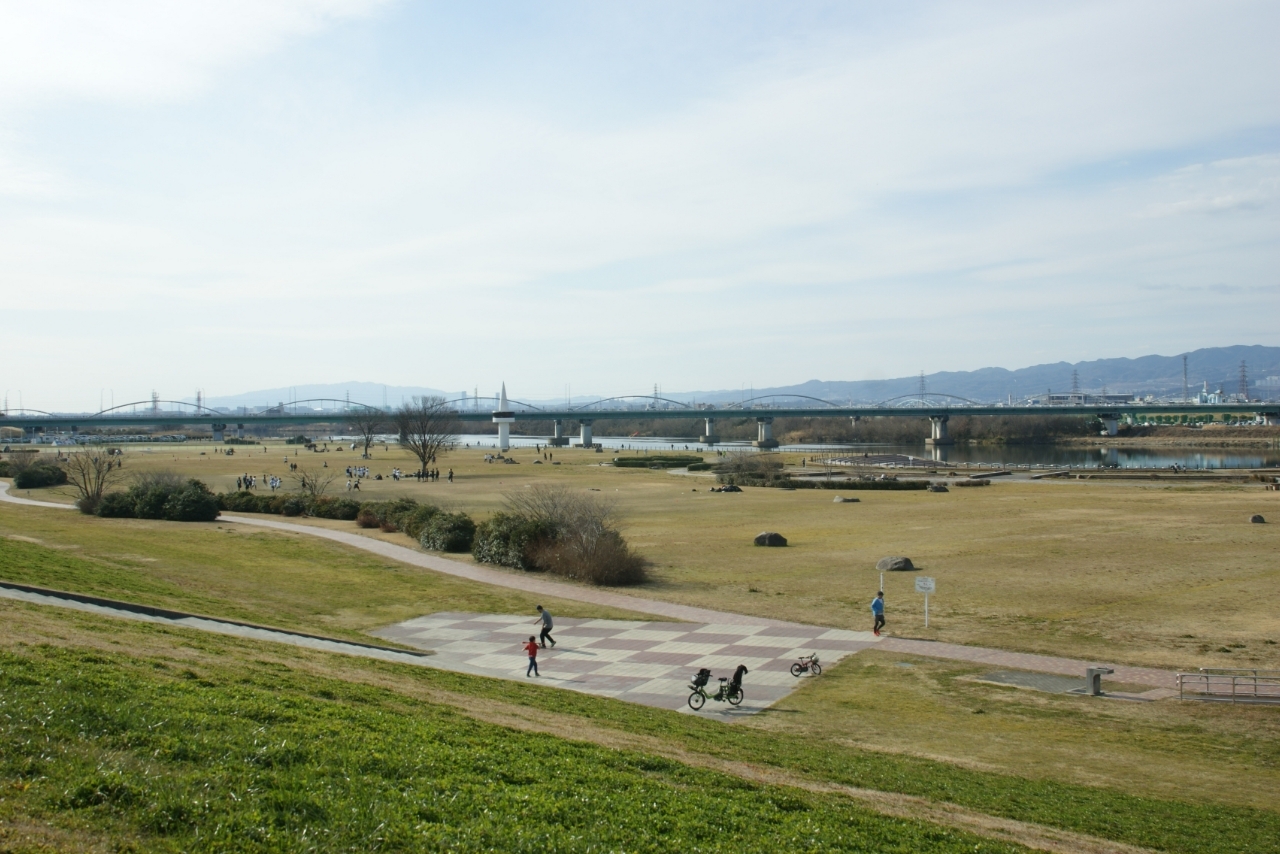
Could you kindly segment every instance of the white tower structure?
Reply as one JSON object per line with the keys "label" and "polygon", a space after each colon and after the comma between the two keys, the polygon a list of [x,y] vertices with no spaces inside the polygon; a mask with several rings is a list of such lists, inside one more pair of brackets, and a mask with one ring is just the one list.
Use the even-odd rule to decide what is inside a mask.
{"label": "white tower structure", "polygon": [[510,446],[509,435],[510,424],[514,423],[514,412],[510,410],[504,382],[502,385],[498,407],[492,414],[493,423],[498,424],[499,436],[499,447],[501,451],[508,451]]}

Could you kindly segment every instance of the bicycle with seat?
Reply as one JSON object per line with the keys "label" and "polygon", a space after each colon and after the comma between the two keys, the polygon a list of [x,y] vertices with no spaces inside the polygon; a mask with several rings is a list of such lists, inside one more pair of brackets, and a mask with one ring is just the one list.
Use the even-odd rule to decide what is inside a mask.
{"label": "bicycle with seat", "polygon": [[742,687],[742,677],[749,672],[745,665],[739,665],[733,677],[721,677],[718,690],[710,695],[705,689],[711,677],[711,670],[704,668],[700,669],[690,682],[691,693],[688,699],[688,705],[694,710],[700,710],[708,699],[718,702],[726,701],[733,706],[739,706],[746,697]]}
{"label": "bicycle with seat", "polygon": [[801,656],[797,662],[792,664],[790,668],[790,672],[794,677],[798,678],[807,671],[816,676],[820,675],[822,671],[817,653],[806,656]]}

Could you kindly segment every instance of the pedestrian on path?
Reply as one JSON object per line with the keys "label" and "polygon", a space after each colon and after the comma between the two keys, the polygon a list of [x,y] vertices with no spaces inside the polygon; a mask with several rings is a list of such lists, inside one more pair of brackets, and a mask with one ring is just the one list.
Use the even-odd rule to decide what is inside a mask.
{"label": "pedestrian on path", "polygon": [[556,645],[556,641],[551,637],[551,632],[553,628],[553,622],[551,613],[543,608],[540,604],[535,607],[540,614],[541,629],[540,638],[542,648],[546,649],[546,641],[551,641],[552,648]]}
{"label": "pedestrian on path", "polygon": [[539,647],[534,636],[529,636],[528,642],[522,646],[528,654],[528,667],[526,673],[527,679],[531,674],[534,676],[539,676],[536,658]]}
{"label": "pedestrian on path", "polygon": [[885,625],[883,591],[878,591],[876,596],[871,603],[870,608],[874,616],[874,622],[873,631],[876,636],[880,636],[880,631]]}

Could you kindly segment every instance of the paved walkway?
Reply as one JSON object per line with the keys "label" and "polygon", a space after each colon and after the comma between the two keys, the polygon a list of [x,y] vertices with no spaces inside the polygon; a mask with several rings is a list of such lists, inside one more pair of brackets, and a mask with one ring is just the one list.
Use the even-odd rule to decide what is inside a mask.
{"label": "paved walkway", "polygon": [[526,677],[527,658],[521,646],[539,630],[537,616],[438,613],[375,631],[376,636],[435,652],[428,666],[498,678],[524,680],[645,705],[688,712],[689,681],[700,667],[713,671],[708,693],[715,694],[721,677],[730,677],[739,664],[749,668],[743,683],[745,699],[740,707],[709,700],[700,714],[730,718],[757,713],[789,694],[802,681],[788,672],[797,657],[816,652],[827,666],[880,641],[872,633],[758,622],[754,625],[653,622],[556,618],[554,633],[557,644],[538,653],[539,677]]}
{"label": "paved walkway", "polygon": [[345,641],[232,621],[186,614],[123,602],[8,583],[0,582],[0,598],[71,609],[107,616],[191,628],[209,632],[382,660],[425,666],[430,666],[429,657],[419,653]]}
{"label": "paved walkway", "polygon": [[[486,584],[525,591],[536,596],[554,597],[647,614],[671,620],[710,625],[789,627],[799,632],[828,631],[823,628],[647,599],[631,595],[555,581],[542,577],[483,567],[444,558],[354,533],[254,516],[222,514],[220,521],[320,537],[422,568]],[[1104,663],[938,642],[888,637],[881,638],[877,648],[884,651],[992,665],[996,667],[1084,677],[1085,669]],[[1150,697],[1168,696],[1175,686],[1175,674],[1171,671],[1107,664],[1115,670],[1112,680],[1159,689],[1148,693]],[[7,484],[0,481],[0,500],[36,506],[72,509],[67,505],[29,500],[6,494]]]}
{"label": "paved walkway", "polygon": [[0,500],[12,503],[30,506],[61,509],[76,509],[74,505],[34,500],[9,494],[10,483],[2,481],[0,481]]}

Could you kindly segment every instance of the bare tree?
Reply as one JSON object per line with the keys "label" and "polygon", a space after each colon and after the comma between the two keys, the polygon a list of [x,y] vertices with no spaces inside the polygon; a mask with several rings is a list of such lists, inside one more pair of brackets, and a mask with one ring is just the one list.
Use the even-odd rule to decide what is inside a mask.
{"label": "bare tree", "polygon": [[335,479],[337,475],[329,470],[323,468],[315,469],[300,467],[295,471],[291,472],[290,476],[298,486],[299,490],[317,498],[323,495]]}
{"label": "bare tree", "polygon": [[90,450],[84,450],[69,454],[62,465],[67,474],[68,481],[77,491],[79,495],[76,505],[84,514],[94,514],[108,487],[119,480],[124,475],[120,466],[113,458],[113,454],[107,449],[97,448]]}
{"label": "bare tree", "polygon": [[388,424],[387,414],[381,410],[374,408],[362,408],[350,413],[346,419],[346,423],[353,433],[361,438],[364,448],[362,458],[368,459],[370,446],[378,434],[386,432]]}
{"label": "bare tree", "polygon": [[421,471],[425,472],[438,453],[449,450],[455,445],[459,427],[456,411],[449,408],[444,398],[414,396],[410,402],[404,404],[394,413],[394,417],[400,445],[408,449],[419,459]]}

